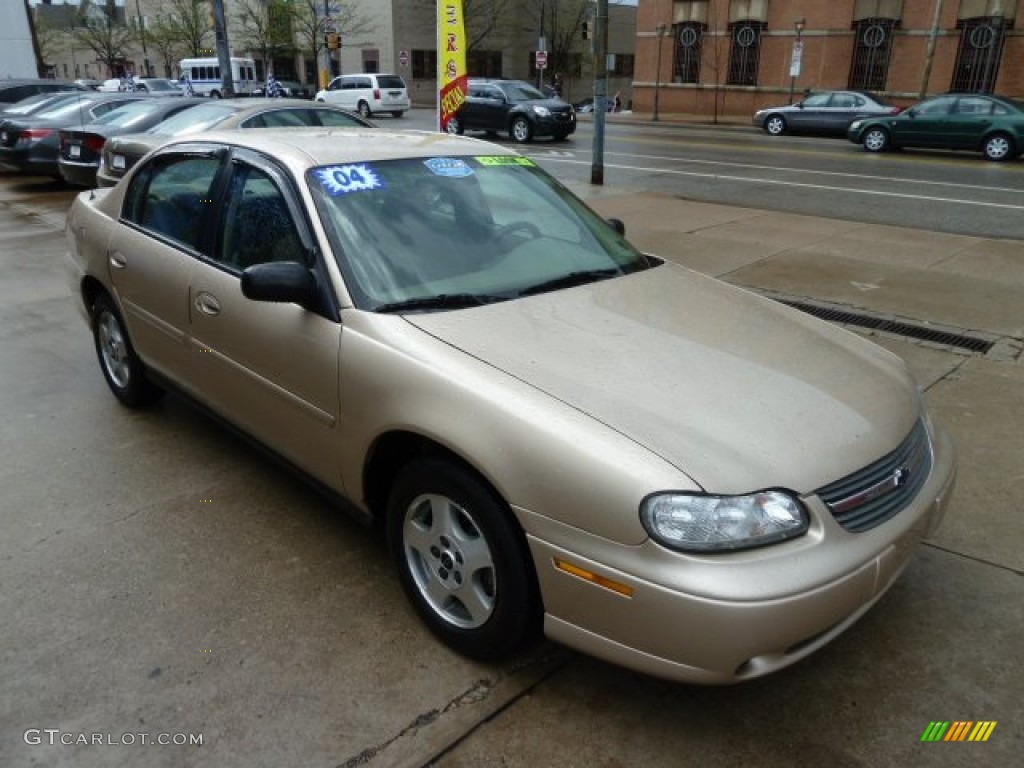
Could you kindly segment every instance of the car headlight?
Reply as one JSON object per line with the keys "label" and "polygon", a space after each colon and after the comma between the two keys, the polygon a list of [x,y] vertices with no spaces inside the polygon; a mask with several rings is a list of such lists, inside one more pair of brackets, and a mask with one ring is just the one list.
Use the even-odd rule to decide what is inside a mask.
{"label": "car headlight", "polygon": [[854,131],[859,130],[862,125],[864,121],[862,120],[855,120],[850,124],[849,129]]}
{"label": "car headlight", "polygon": [[700,552],[748,549],[800,536],[808,530],[809,519],[805,510],[797,499],[783,491],[767,490],[748,495],[738,496],[702,495],[672,492],[651,495],[642,502],[640,512],[642,523],[653,539],[667,547],[678,550]]}
{"label": "car headlight", "polygon": [[532,108],[536,115],[542,117],[546,117],[551,114],[549,109],[545,107],[541,106],[533,106]]}

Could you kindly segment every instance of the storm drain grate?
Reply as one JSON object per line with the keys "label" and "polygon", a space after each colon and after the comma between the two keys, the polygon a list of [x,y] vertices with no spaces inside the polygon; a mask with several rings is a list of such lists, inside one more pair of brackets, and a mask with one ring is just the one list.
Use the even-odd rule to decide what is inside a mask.
{"label": "storm drain grate", "polygon": [[920,340],[942,345],[950,346],[984,355],[992,348],[995,342],[969,336],[860,313],[819,306],[797,300],[777,299],[782,303],[824,320],[861,327]]}

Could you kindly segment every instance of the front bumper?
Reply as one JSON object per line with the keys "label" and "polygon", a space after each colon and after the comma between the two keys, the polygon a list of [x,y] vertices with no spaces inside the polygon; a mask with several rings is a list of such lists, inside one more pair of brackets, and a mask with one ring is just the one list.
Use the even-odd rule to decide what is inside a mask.
{"label": "front bumper", "polygon": [[[905,568],[918,544],[939,526],[955,482],[955,450],[947,434],[938,431],[933,446],[935,464],[927,482],[907,508],[882,525],[860,534],[844,531],[816,496],[807,499],[815,523],[803,539],[723,557],[695,557],[672,554],[650,541],[636,547],[626,547],[537,520],[521,510],[540,581],[545,608],[545,631],[548,637],[599,658],[658,677],[701,684],[735,683],[777,671],[815,652],[847,629],[885,594]],[[625,586],[628,597],[555,567],[559,560]]]}
{"label": "front bumper", "polygon": [[538,136],[569,135],[575,132],[577,123],[574,113],[566,117],[554,114],[546,117],[536,117],[534,125],[534,134]]}

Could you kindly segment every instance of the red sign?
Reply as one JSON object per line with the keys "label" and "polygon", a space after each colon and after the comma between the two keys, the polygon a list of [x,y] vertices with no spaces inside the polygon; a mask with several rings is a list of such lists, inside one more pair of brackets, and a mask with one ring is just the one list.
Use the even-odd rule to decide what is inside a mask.
{"label": "red sign", "polygon": [[548,55],[547,51],[535,51],[535,65],[538,70],[542,70],[547,68],[548,60]]}
{"label": "red sign", "polygon": [[409,56],[408,51],[402,50],[399,54],[399,61],[401,66],[404,67],[408,66],[409,60]]}

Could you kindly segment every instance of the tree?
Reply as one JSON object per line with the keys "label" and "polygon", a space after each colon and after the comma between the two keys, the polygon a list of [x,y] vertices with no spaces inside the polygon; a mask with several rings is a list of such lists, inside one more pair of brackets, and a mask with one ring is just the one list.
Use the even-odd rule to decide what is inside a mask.
{"label": "tree", "polygon": [[211,46],[206,43],[212,32],[209,11],[209,4],[203,0],[170,0],[170,5],[172,12],[167,23],[170,29],[183,45],[189,55],[195,57],[216,55]]}
{"label": "tree", "polygon": [[75,19],[76,26],[71,29],[74,39],[94,52],[98,61],[106,66],[111,77],[116,75],[116,64],[124,59],[129,45],[135,37],[134,31],[127,27],[119,17],[118,9],[114,0],[105,0],[102,9],[83,2]]}
{"label": "tree", "polygon": [[162,19],[147,28],[147,42],[151,50],[155,53],[154,57],[162,64],[165,77],[172,77],[179,61],[187,52],[184,44],[175,25]]}
{"label": "tree", "polygon": [[528,32],[535,31],[547,38],[549,56],[548,69],[553,72],[571,70],[571,52],[579,47],[578,41],[581,37],[583,23],[587,16],[590,4],[589,0],[528,0],[524,13],[523,30]]}
{"label": "tree", "polygon": [[241,30],[239,37],[240,46],[250,51],[257,52],[269,70],[269,63],[279,56],[295,53],[295,34],[293,25],[295,18],[294,5],[286,0],[238,0],[235,9],[235,16]]}
{"label": "tree", "polygon": [[[322,52],[326,47],[327,26],[323,15],[323,0],[294,0],[290,5],[292,12],[291,16],[296,40],[300,49],[311,54],[314,61],[318,61]],[[349,2],[342,5],[332,18],[334,22],[334,31],[340,35],[343,41],[352,36],[371,32],[375,29],[370,19],[353,7],[353,3]]]}

